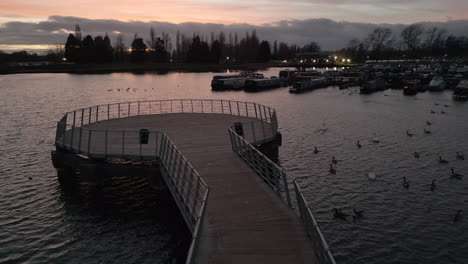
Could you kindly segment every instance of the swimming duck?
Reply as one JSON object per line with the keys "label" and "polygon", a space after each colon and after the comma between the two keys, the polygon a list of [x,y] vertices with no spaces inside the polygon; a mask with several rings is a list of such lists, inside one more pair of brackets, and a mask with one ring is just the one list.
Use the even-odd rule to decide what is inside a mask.
{"label": "swimming duck", "polygon": [[359,139],[356,144],[357,147],[360,148],[363,146],[361,145]]}
{"label": "swimming duck", "polygon": [[346,219],[348,215],[348,214],[341,212],[339,209],[335,208],[333,210],[334,214],[333,214],[335,218],[339,218],[345,220],[346,220]]}
{"label": "swimming duck", "polygon": [[432,132],[431,131],[424,128],[424,133],[427,134],[431,134]]}
{"label": "swimming duck", "polygon": [[429,121],[427,120],[426,120],[426,124],[429,126],[433,124]]}
{"label": "swimming duck", "polygon": [[414,152],[414,156],[415,158],[419,158],[420,156],[418,152]]}
{"label": "swimming duck", "polygon": [[333,167],[331,163],[330,166],[329,172],[333,174],[336,174],[336,171]]}
{"label": "swimming duck", "polygon": [[406,177],[403,177],[403,186],[408,189],[409,187],[409,183],[406,179]]}
{"label": "swimming duck", "polygon": [[433,104],[437,106],[440,104],[436,102]]}
{"label": "swimming duck", "polygon": [[444,103],[444,107],[449,107],[449,105],[445,104]]}
{"label": "swimming duck", "polygon": [[319,153],[318,149],[316,148],[318,147],[314,147],[314,152],[313,150],[314,154],[315,154]]}
{"label": "swimming duck", "polygon": [[464,155],[460,154],[458,153],[460,152],[456,152],[456,158],[460,160],[464,160],[465,159]]}
{"label": "swimming duck", "polygon": [[406,131],[407,136],[412,137],[413,135],[413,134],[409,132],[409,130]]}
{"label": "swimming duck", "polygon": [[333,164],[337,164],[337,161],[334,157],[333,155],[331,163],[332,161]]}
{"label": "swimming duck", "polygon": [[446,114],[446,112],[442,110],[441,109],[441,114]]}
{"label": "swimming duck", "polygon": [[362,217],[364,212],[363,210],[358,210],[354,209],[354,213],[356,217]]}
{"label": "swimming duck", "polygon": [[432,114],[435,114],[436,112],[432,110],[430,110],[431,115]]}
{"label": "swimming duck", "polygon": [[431,191],[435,191],[434,190],[436,186],[435,181],[437,180],[434,179],[433,181],[432,179],[431,188],[430,187]]}
{"label": "swimming duck", "polygon": [[377,137],[373,137],[375,138],[372,138],[372,142],[377,143],[381,142],[379,141],[381,140]]}
{"label": "swimming duck", "polygon": [[460,220],[461,218],[461,212],[464,210],[459,209],[461,210],[458,210],[453,219],[453,222],[456,222]]}
{"label": "swimming duck", "polygon": [[454,168],[451,168],[451,176],[456,178],[460,179],[464,176],[463,175],[456,173],[455,174]]}
{"label": "swimming duck", "polygon": [[440,156],[439,157],[439,163],[444,164],[448,164],[448,161],[444,159]]}

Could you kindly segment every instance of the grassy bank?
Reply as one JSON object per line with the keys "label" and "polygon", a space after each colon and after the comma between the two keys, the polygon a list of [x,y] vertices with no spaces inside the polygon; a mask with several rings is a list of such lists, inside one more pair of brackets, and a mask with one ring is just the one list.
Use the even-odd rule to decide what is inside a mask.
{"label": "grassy bank", "polygon": [[260,70],[273,67],[287,67],[291,68],[298,67],[315,67],[356,66],[354,65],[325,65],[289,63],[273,62],[269,62],[267,63],[228,64],[200,64],[178,63],[132,64],[128,63],[124,64],[57,64],[38,66],[18,66],[0,65],[0,74],[34,73],[65,73],[88,74],[101,74],[119,72],[142,73],[156,73],[179,72],[222,72],[226,70]]}

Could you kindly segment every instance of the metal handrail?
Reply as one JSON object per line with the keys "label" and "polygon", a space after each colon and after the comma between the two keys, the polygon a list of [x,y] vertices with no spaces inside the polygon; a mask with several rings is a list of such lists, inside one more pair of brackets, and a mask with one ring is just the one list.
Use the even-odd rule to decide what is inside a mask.
{"label": "metal handrail", "polygon": [[[242,136],[236,133],[233,127],[228,129],[231,142],[232,150],[236,153],[267,183],[283,201],[287,201],[288,206],[292,208],[286,172],[262,153],[246,139]],[[317,254],[320,264],[336,264],[334,259],[316,221],[312,214],[302,193],[296,181],[294,179],[294,187],[297,205],[298,205],[299,214],[307,230],[308,234],[311,239],[314,249]]]}
{"label": "metal handrail", "polygon": [[230,127],[228,131],[231,140],[232,150],[240,156],[276,193],[282,200],[287,202],[288,206],[292,208],[288,185],[285,171],[267,157],[251,144],[243,137],[238,134]]}
{"label": "metal handrail", "polygon": [[336,264],[333,255],[332,255],[328,246],[315,219],[301,190],[296,180],[293,181],[295,192],[296,198],[300,216],[304,223],[306,227],[308,233],[311,239],[318,257],[319,263],[328,264]]}
{"label": "metal handrail", "polygon": [[143,115],[177,113],[212,113],[250,117],[258,119],[271,125],[277,129],[277,122],[275,109],[252,102],[235,101],[216,99],[171,99],[169,100],[153,100],[115,103],[104,105],[99,105],[85,108],[81,108],[75,111],[67,112],[59,122],[77,127],[94,123],[99,121]]}
{"label": "metal handrail", "polygon": [[[257,119],[262,128],[263,141],[276,134],[278,128],[275,109],[251,102],[205,99],[173,99],[171,100],[158,100],[118,103],[82,108],[66,113],[57,124],[55,143],[58,148],[68,150],[74,153],[84,154],[91,158],[113,158],[159,159],[161,162],[162,174],[172,195],[186,223],[192,234],[192,241],[186,263],[191,263],[199,238],[199,231],[204,217],[209,191],[209,187],[175,145],[165,134],[159,131],[148,131],[148,144],[142,144],[140,140],[140,131],[132,130],[95,129],[86,126],[92,123],[119,118],[125,118],[133,116],[175,113],[209,113],[250,117]],[[253,143],[260,142],[260,135],[256,135],[255,128],[252,124]],[[289,191],[286,187],[288,203],[290,204]],[[279,193],[280,185],[275,183]],[[266,128],[265,124],[269,124],[271,129]]]}

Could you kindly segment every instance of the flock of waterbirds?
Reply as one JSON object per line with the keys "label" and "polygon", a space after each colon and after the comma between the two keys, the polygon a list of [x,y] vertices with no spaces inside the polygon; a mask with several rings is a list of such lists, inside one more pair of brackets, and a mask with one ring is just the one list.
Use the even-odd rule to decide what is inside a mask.
{"label": "flock of waterbirds", "polygon": [[[332,211],[334,217],[339,219],[346,220],[349,215],[337,208],[334,208]],[[333,155],[332,159],[329,165],[329,173],[334,174],[338,173],[334,167],[338,162]],[[353,209],[353,213],[352,218],[355,223],[359,218],[363,217],[364,211],[360,210]],[[449,169],[451,170],[450,176],[457,179],[461,180],[463,177],[463,175],[456,172],[453,167]],[[432,135],[432,131],[428,128],[432,125],[432,121],[426,120],[426,124],[427,128],[423,128],[423,132],[428,135]],[[461,212],[464,211],[460,209],[456,211],[453,222],[457,222],[462,219]],[[402,186],[408,190],[410,186],[410,183],[406,177],[402,177]],[[438,163],[443,164],[447,164],[450,162],[439,155]],[[458,160],[465,160],[465,156],[457,151],[455,157]],[[430,190],[433,191],[436,189],[436,181],[438,180],[433,179],[430,185]],[[368,177],[372,180],[376,180],[376,174],[372,172],[368,173]],[[410,131],[411,130],[406,130],[406,135],[409,137],[413,137],[415,134]],[[371,138],[371,142],[375,143],[379,143],[380,141],[378,137]],[[359,139],[356,143],[356,147],[359,149],[363,147]],[[414,158],[420,158],[420,154],[417,152],[413,153]],[[317,147],[314,147],[313,153],[317,154],[320,152]],[[437,113],[431,109],[430,111],[431,115]],[[442,110],[439,112],[442,114],[446,114],[448,113]],[[444,104],[444,107],[449,107],[449,105]],[[438,106],[438,103],[434,103],[434,105]]]}

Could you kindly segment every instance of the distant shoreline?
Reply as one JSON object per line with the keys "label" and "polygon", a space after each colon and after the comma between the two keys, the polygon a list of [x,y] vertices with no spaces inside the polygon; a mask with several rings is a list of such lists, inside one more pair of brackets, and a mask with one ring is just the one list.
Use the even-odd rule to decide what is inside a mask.
{"label": "distant shoreline", "polygon": [[186,72],[223,72],[227,70],[260,70],[275,67],[287,67],[291,68],[300,67],[304,67],[308,68],[315,67],[351,67],[357,65],[351,64],[342,65],[326,64],[310,64],[268,62],[268,63],[227,64],[201,64],[179,63],[165,63],[143,64],[130,64],[132,63],[117,64],[55,64],[36,66],[18,66],[0,65],[0,75],[11,74],[34,73],[64,73],[87,74],[97,74],[120,73],[124,72],[137,74],[150,73]]}

